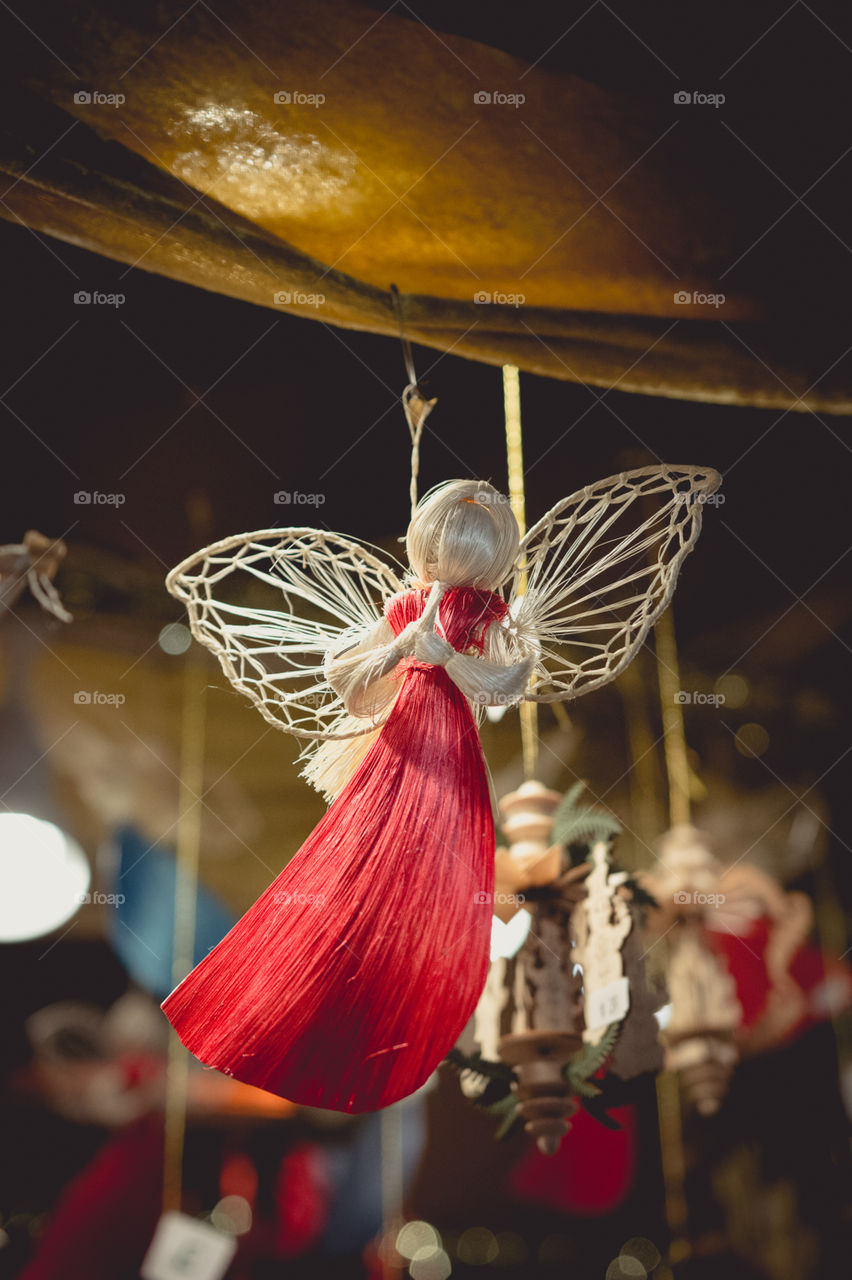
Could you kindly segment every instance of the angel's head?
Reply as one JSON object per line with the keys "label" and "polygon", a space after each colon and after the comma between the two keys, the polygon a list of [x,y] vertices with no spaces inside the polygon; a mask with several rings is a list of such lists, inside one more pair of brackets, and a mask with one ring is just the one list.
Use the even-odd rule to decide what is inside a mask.
{"label": "angel's head", "polygon": [[418,504],[408,530],[406,541],[408,559],[415,577],[425,584],[437,581],[453,586],[469,586],[495,591],[508,576],[518,554],[520,538],[518,526],[507,498],[485,481],[452,480],[439,485],[424,496]]}

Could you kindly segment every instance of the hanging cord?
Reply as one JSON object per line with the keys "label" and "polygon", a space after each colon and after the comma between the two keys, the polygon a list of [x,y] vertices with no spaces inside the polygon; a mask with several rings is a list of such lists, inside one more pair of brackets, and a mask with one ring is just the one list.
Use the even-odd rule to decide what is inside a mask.
{"label": "hanging cord", "polygon": [[399,333],[408,383],[402,394],[402,404],[409,430],[411,442],[411,468],[410,491],[411,513],[413,518],[418,498],[418,482],[420,458],[420,443],[426,419],[437,402],[437,398],[427,399],[417,380],[411,345],[405,333],[402,311],[401,297],[397,285],[391,284],[390,289],[394,310],[399,326]]}
{"label": "hanging cord", "polygon": [[[655,647],[664,741],[664,748],[669,800],[669,822],[671,826],[689,824],[691,816],[690,789],[690,771],[682,705],[679,698],[681,684],[672,606],[660,616],[655,625]],[[670,1234],[668,1269],[685,1259],[690,1252],[688,1233],[688,1207],[684,1186],[686,1170],[682,1131],[682,1114],[679,1082],[674,1072],[665,1069],[657,1078],[656,1085],[662,1166],[664,1179],[666,1215]]]}
{"label": "hanging cord", "polygon": [[669,797],[670,825],[689,824],[691,817],[691,798],[690,769],[680,691],[681,685],[672,607],[670,606],[655,623],[655,643]]}
{"label": "hanging cord", "polygon": [[395,1243],[399,1232],[404,1222],[403,1203],[403,1185],[404,1173],[402,1104],[396,1104],[382,1110],[380,1114],[380,1169],[382,1220],[381,1243],[381,1266],[382,1280],[396,1280],[403,1275],[403,1266],[396,1252]]}
{"label": "hanging cord", "polygon": [[[182,725],[179,796],[179,815],[177,828],[172,981],[175,987],[185,978],[193,966],[195,943],[198,872],[201,838],[203,772],[206,708],[202,660],[198,655],[199,646],[191,645],[184,662]],[[174,1030],[170,1028],[166,1078],[163,1187],[163,1212],[180,1211],[182,1198],[182,1175],[190,1056]]]}
{"label": "hanging cord", "polygon": [[[518,525],[522,540],[526,531],[525,504],[525,491],[519,371],[516,366],[504,365],[502,369],[510,505]],[[535,779],[538,760],[538,708],[536,703],[524,700],[520,705],[520,717],[524,774],[527,781]],[[524,594],[527,584],[526,568],[522,563],[518,587],[519,596]]]}

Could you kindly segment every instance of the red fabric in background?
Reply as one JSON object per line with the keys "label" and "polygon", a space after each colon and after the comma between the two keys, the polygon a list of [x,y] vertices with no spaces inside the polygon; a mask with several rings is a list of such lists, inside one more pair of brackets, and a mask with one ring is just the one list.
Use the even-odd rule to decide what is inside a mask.
{"label": "red fabric in background", "polygon": [[39,1242],[37,1255],[21,1273],[18,1280],[120,1280],[136,1276],[161,1214],[163,1143],[162,1116],[149,1116],[117,1134],[98,1153],[88,1166],[69,1184],[58,1203]]}
{"label": "red fabric in background", "polygon": [[327,1223],[332,1187],[322,1149],[316,1144],[306,1142],[297,1145],[285,1155],[279,1167],[275,1188],[276,1224],[275,1252],[278,1258],[295,1258],[317,1244]]}
{"label": "red fabric in background", "polygon": [[602,1215],[612,1211],[625,1197],[633,1184],[636,1159],[636,1128],[634,1107],[625,1105],[608,1112],[621,1127],[619,1131],[606,1129],[582,1109],[571,1119],[571,1127],[554,1156],[543,1156],[533,1143],[509,1177],[509,1190],[516,1199],[532,1202],[574,1215]]}
{"label": "red fabric in background", "polygon": [[767,916],[753,921],[748,929],[740,935],[721,930],[708,929],[706,934],[710,947],[724,959],[728,970],[736,982],[737,996],[743,1012],[743,1026],[748,1029],[757,1022],[765,1010],[770,987],[764,956],[771,932],[772,922]]}
{"label": "red fabric in background", "polygon": [[[812,943],[806,943],[794,954],[789,967],[789,976],[800,989],[805,999],[801,1016],[783,1035],[779,1042],[786,1042],[820,1022],[850,1007],[852,1003],[852,971],[843,960],[828,956]],[[748,930],[739,935],[720,930],[707,930],[707,938],[712,948],[723,958],[736,985],[737,996],[743,1011],[743,1030],[748,1031],[757,1024],[765,1012],[770,991],[770,984],[765,961],[765,954],[773,925],[770,917],[762,917],[751,924]]]}

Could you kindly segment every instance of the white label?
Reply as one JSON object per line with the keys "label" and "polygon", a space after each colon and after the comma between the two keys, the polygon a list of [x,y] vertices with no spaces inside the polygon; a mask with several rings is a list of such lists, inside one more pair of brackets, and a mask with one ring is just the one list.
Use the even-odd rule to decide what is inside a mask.
{"label": "white label", "polygon": [[591,993],[586,992],[585,1003],[585,1015],[587,1030],[595,1030],[621,1020],[628,1012],[630,1003],[628,978],[625,976]]}
{"label": "white label", "polygon": [[237,1246],[234,1237],[224,1234],[208,1223],[178,1212],[168,1212],[161,1217],[141,1268],[141,1280],[221,1280],[234,1256]]}

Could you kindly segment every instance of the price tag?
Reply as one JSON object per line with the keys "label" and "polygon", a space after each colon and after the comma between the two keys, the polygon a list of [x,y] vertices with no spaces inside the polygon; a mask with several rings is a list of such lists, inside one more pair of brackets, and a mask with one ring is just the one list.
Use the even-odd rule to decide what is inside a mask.
{"label": "price tag", "polygon": [[235,1238],[225,1234],[208,1223],[178,1212],[168,1212],[161,1217],[141,1268],[141,1280],[221,1280],[234,1256],[237,1246]]}
{"label": "price tag", "polygon": [[625,976],[605,986],[585,995],[585,1012],[586,1026],[588,1030],[595,1030],[621,1020],[628,1013],[630,1001],[628,978]]}

